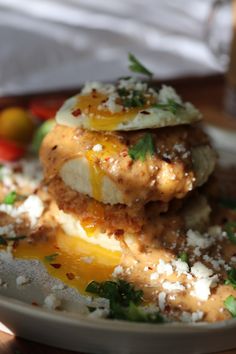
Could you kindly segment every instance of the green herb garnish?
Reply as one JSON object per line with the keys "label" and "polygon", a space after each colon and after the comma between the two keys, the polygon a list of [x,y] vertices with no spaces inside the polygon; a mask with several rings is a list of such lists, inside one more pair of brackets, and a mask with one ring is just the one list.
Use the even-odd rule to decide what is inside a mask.
{"label": "green herb garnish", "polygon": [[141,303],[143,294],[142,290],[135,290],[134,286],[127,282],[120,279],[118,282],[111,281],[107,281],[99,283],[95,281],[93,281],[87,285],[86,291],[108,299],[117,303],[123,306],[128,306],[131,301],[137,305]]}
{"label": "green herb garnish", "polygon": [[153,73],[148,70],[132,53],[131,53],[128,54],[129,64],[129,69],[133,72],[143,74],[151,78],[152,78],[153,74]]}
{"label": "green herb garnish", "polygon": [[117,91],[121,99],[122,103],[123,106],[128,108],[143,107],[145,104],[146,100],[143,94],[143,92],[137,90],[129,91],[124,88],[119,88],[121,89],[117,89]]}
{"label": "green herb garnish", "polygon": [[17,193],[14,191],[11,192],[4,197],[3,202],[3,203],[8,205],[12,205],[16,202],[17,198]]}
{"label": "green herb garnish", "polygon": [[7,194],[4,198],[2,203],[5,204],[9,205],[13,205],[16,201],[23,200],[25,199],[25,196],[23,196],[14,191],[11,191],[11,192]]}
{"label": "green herb garnish", "polygon": [[154,155],[155,153],[155,147],[152,135],[150,133],[146,133],[135,145],[130,148],[129,147],[128,153],[130,157],[134,160],[138,160],[139,159],[142,161],[144,161],[147,155]]}
{"label": "green herb garnish", "polygon": [[236,201],[235,199],[225,198],[220,198],[219,203],[222,206],[229,209],[236,210]]}
{"label": "green herb garnish", "polygon": [[232,243],[236,244],[236,222],[232,221],[233,222],[229,222],[225,224],[224,229],[226,232],[229,239]]}
{"label": "green herb garnish", "polygon": [[230,295],[231,296],[228,296],[224,302],[225,308],[231,313],[232,317],[236,317],[236,298],[234,296]]}
{"label": "green herb garnish", "polygon": [[59,254],[58,253],[55,253],[48,255],[43,258],[48,262],[53,262]]}
{"label": "green herb garnish", "polygon": [[32,144],[31,148],[34,153],[38,154],[41,144],[46,135],[52,130],[55,125],[56,124],[54,119],[50,119],[46,121],[41,125],[39,127],[36,131],[33,137]]}
{"label": "green herb garnish", "polygon": [[225,281],[225,284],[228,285],[232,285],[234,289],[235,287],[236,289],[236,269],[234,268],[233,268],[227,272],[228,277]]}
{"label": "green herb garnish", "polygon": [[145,313],[142,309],[138,308],[142,301],[143,294],[142,290],[136,290],[133,285],[127,282],[122,280],[118,280],[117,282],[112,281],[108,281],[100,283],[94,281],[87,285],[86,291],[108,299],[110,300],[110,309],[109,318],[125,320],[130,321],[141,322],[162,323],[163,319],[159,312],[153,313]]}
{"label": "green herb garnish", "polygon": [[153,106],[151,107],[156,108],[171,112],[172,114],[176,114],[179,111],[185,108],[184,107],[182,104],[178,103],[172,99],[169,99],[167,103],[158,103],[153,105]]}
{"label": "green herb garnish", "polygon": [[181,252],[178,257],[178,259],[179,259],[183,262],[189,263],[188,262],[188,254],[185,252]]}

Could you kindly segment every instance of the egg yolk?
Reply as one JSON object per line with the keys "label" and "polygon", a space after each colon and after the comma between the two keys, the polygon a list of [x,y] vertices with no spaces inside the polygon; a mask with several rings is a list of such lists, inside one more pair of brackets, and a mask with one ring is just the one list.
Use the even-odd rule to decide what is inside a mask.
{"label": "egg yolk", "polygon": [[46,268],[49,274],[56,278],[58,278],[66,284],[77,289],[83,294],[87,285],[94,280],[99,282],[111,279],[112,273],[115,267],[119,264],[121,256],[120,252],[108,250],[100,246],[94,245],[83,240],[77,237],[68,236],[61,231],[58,231],[55,236],[50,238],[46,241],[42,241],[42,240],[31,243],[24,240],[20,241],[14,250],[14,255],[16,258],[27,259],[36,259],[41,261]]}
{"label": "egg yolk", "polygon": [[144,105],[143,107],[127,108],[124,107],[120,112],[115,112],[115,114],[101,105],[108,99],[108,96],[96,91],[97,92],[86,95],[82,95],[78,96],[78,99],[76,105],[72,110],[75,111],[79,109],[83,113],[89,117],[89,128],[99,131],[100,130],[112,131],[116,129],[119,124],[123,122],[127,122],[133,120],[141,109],[146,109],[149,105]]}

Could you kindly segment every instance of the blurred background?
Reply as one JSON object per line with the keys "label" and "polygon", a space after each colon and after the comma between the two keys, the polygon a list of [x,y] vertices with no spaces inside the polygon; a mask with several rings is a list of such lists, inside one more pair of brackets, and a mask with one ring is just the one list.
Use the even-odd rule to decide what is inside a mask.
{"label": "blurred background", "polygon": [[193,0],[44,0],[0,0],[0,95],[14,94],[75,87],[88,80],[110,80],[128,73],[127,64],[127,53],[132,52],[153,72],[157,78],[166,78],[190,75],[200,75],[217,72],[225,72],[227,65],[227,52],[232,34],[232,12],[230,6],[230,1]]}

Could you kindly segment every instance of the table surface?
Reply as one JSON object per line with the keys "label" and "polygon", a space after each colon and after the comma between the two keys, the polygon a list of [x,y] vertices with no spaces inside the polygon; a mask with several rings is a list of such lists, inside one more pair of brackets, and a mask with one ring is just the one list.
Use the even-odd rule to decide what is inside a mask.
{"label": "table surface", "polygon": [[[206,119],[210,124],[236,131],[236,118],[232,118],[228,114],[224,113],[223,106],[225,82],[223,76],[218,75],[216,76],[201,77],[193,78],[185,78],[174,80],[168,80],[167,83],[173,85],[184,98],[194,103],[203,113]],[[71,354],[75,352],[54,348],[20,339],[2,332],[0,332],[0,354]],[[25,106],[34,95],[28,95],[21,97],[10,97],[0,98],[0,108],[7,106],[18,104]],[[46,97],[58,95],[59,96],[64,95],[69,96],[75,93],[74,89],[61,93],[47,93]],[[236,354],[236,349],[219,353],[217,354]],[[45,92],[39,95],[41,96],[45,96]],[[159,85],[157,81],[154,84]]]}

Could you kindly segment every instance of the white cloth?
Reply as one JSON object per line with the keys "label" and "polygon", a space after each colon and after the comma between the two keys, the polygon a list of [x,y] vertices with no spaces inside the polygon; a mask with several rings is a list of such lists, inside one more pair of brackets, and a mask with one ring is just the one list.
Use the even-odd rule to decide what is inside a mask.
{"label": "white cloth", "polygon": [[3,95],[75,87],[88,80],[110,80],[128,74],[127,52],[133,52],[158,78],[183,75],[191,73],[200,74],[221,70],[219,63],[209,49],[204,38],[204,33],[207,19],[212,1],[207,0],[62,0],[0,0],[0,94]]}

